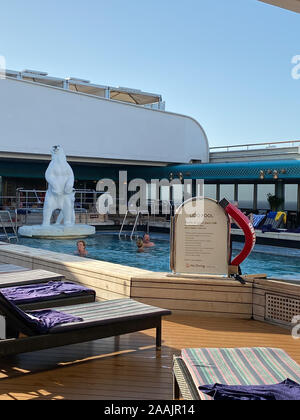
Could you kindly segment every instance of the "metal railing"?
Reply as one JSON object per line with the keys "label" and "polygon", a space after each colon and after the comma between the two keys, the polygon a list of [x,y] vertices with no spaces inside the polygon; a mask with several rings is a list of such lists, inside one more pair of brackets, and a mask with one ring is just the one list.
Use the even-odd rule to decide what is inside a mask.
{"label": "metal railing", "polygon": [[[36,209],[38,208],[21,208],[19,209],[15,209],[15,228],[21,225],[28,225],[41,224],[43,219],[43,208]],[[79,215],[79,223],[88,224],[88,211],[85,209],[75,209],[75,215]],[[59,215],[60,211],[54,211],[51,219],[51,223],[55,223]],[[80,217],[84,214],[84,218]],[[38,215],[38,217],[35,216]]]}
{"label": "metal railing", "polygon": [[[282,146],[284,145],[287,147],[291,147],[300,146],[300,140],[293,140],[291,141],[270,142],[262,143],[253,143],[242,145],[236,145],[224,146],[212,147],[211,146],[210,151],[219,151],[223,150],[228,151],[240,149],[245,150],[251,150],[251,148],[258,148],[262,149],[275,148],[278,146]],[[261,147],[264,146],[266,147]]]}
{"label": "metal railing", "polygon": [[[164,200],[148,200],[148,210],[127,210],[122,220],[121,227],[119,233],[119,239],[123,236],[127,237],[128,234],[133,241],[134,235],[138,226],[147,226],[147,234],[150,230],[150,223],[157,222],[157,218],[163,218],[165,222],[171,222],[171,218],[175,214],[177,209],[181,206],[183,202],[176,202]],[[132,230],[125,230],[125,227],[131,225],[133,226]]]}
{"label": "metal railing", "polygon": [[[15,208],[20,209],[31,209],[33,208],[38,209],[42,209],[43,207],[46,194],[46,190],[26,190],[22,188],[17,189],[17,194],[14,198],[16,203]],[[79,189],[75,191],[75,208],[80,209],[95,210],[98,197],[103,193],[92,190],[83,190]]]}
{"label": "metal railing", "polygon": [[17,206],[17,197],[15,196],[0,196],[0,209],[3,210],[9,211],[10,210],[14,210]]}
{"label": "metal railing", "polygon": [[[0,197],[0,207],[2,203],[2,210],[9,211],[15,225],[15,229],[23,225],[34,225],[42,223],[42,216],[46,190],[27,190],[19,188],[16,196],[4,197]],[[75,211],[79,223],[89,224],[89,214],[98,214],[97,207],[97,199],[104,193],[93,190],[76,190],[75,195]],[[155,222],[157,219],[168,218],[168,215],[173,214],[177,207],[182,204],[181,200],[175,203],[167,200],[158,200],[148,199],[147,203],[149,216],[151,222]],[[116,217],[116,220],[122,217],[120,221],[122,225],[124,215],[119,213],[120,207],[129,205],[124,200],[116,199],[116,206],[117,214],[108,213],[108,217],[113,221]],[[58,213],[54,211],[51,222],[55,224]],[[147,211],[147,207],[143,210]]]}
{"label": "metal railing", "polygon": [[[144,217],[142,216],[147,216],[147,218],[146,223],[143,224],[147,226],[147,231],[149,234],[150,218],[149,212],[143,211],[137,211],[135,217],[132,230],[130,234],[130,239],[133,240],[133,238],[134,234],[137,229],[139,222],[143,222],[142,218]],[[127,236],[128,232],[129,231],[124,231],[124,228],[129,215],[133,216],[134,214],[133,212],[127,211],[124,217],[120,230],[119,235],[119,239],[120,239],[122,235]]]}
{"label": "metal railing", "polygon": [[[3,237],[9,242],[13,239],[17,240],[18,242],[18,236],[17,229],[13,222],[10,211],[9,211],[3,210],[5,211],[0,211],[0,225],[2,229],[3,233],[4,234],[0,234],[0,238]],[[11,229],[13,233],[11,234],[8,233],[8,229]]]}

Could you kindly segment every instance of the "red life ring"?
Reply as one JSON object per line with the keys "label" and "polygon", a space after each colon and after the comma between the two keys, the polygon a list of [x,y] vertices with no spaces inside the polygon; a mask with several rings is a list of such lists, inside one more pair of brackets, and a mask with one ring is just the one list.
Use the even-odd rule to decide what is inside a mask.
{"label": "red life ring", "polygon": [[222,199],[219,204],[223,207],[227,214],[228,214],[234,219],[243,231],[245,236],[245,243],[244,247],[242,251],[231,263],[232,266],[238,266],[249,256],[253,249],[256,243],[256,234],[252,224],[248,218],[238,208],[232,204],[226,199]]}

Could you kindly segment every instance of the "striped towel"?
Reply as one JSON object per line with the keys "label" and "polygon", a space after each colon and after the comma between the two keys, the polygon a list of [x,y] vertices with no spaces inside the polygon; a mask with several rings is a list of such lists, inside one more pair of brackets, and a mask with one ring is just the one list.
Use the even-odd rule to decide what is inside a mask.
{"label": "striped towel", "polygon": [[258,228],[259,226],[266,217],[265,215],[258,215],[254,214],[253,217],[253,226],[254,228]]}
{"label": "striped towel", "polygon": [[[228,385],[269,385],[281,383],[288,378],[300,384],[300,366],[286,354],[283,350],[268,348],[258,348],[214,349],[204,348],[202,349],[186,349],[182,351],[182,357],[190,373],[197,388],[200,386],[218,383]],[[201,400],[211,400],[212,398],[198,390]]]}
{"label": "striped towel", "polygon": [[281,217],[282,215],[283,217],[283,221],[285,225],[287,222],[287,213],[285,212],[278,212],[275,218],[276,221],[279,221]]}

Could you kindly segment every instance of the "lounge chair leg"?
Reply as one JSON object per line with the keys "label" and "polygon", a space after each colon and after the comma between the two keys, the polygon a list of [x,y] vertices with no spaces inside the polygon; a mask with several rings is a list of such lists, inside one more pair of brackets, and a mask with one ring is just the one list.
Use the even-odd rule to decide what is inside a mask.
{"label": "lounge chair leg", "polygon": [[160,322],[156,329],[156,349],[157,351],[161,351],[162,339],[162,333],[161,320]]}
{"label": "lounge chair leg", "polygon": [[119,347],[120,345],[120,336],[115,336],[115,347]]}
{"label": "lounge chair leg", "polygon": [[173,400],[179,400],[180,398],[180,389],[175,375],[173,372]]}

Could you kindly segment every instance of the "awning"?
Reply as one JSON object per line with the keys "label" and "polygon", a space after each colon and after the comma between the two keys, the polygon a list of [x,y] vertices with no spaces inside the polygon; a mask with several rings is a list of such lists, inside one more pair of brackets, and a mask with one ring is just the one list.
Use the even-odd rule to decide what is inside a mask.
{"label": "awning", "polygon": [[300,0],[258,0],[265,3],[266,3],[283,8],[289,10],[300,13]]}
{"label": "awning", "polygon": [[140,105],[156,104],[162,101],[161,95],[153,93],[144,92],[140,90],[123,87],[116,87],[93,84],[88,80],[71,77],[63,79],[61,78],[50,77],[46,72],[41,72],[30,70],[25,70],[21,72],[10,70],[6,70],[6,77],[16,78],[32,82],[54,87],[67,89],[76,92],[87,94],[118,101]]}
{"label": "awning", "polygon": [[[0,176],[12,178],[27,178],[44,179],[49,162],[35,162],[31,161],[27,162],[9,161],[0,161]],[[74,173],[75,179],[79,181],[97,181],[104,178],[114,179],[118,179],[120,167],[108,166],[107,167],[98,165],[79,165],[70,163]]]}
{"label": "awning", "polygon": [[247,181],[255,182],[275,182],[275,179],[290,180],[295,180],[300,183],[300,161],[296,160],[290,160],[286,161],[270,161],[248,162],[199,164],[191,165],[181,165],[156,168],[142,168],[134,167],[129,170],[128,179],[139,178],[145,179],[149,181],[152,179],[177,179],[179,178],[188,180],[191,179],[205,180],[219,183]]}

